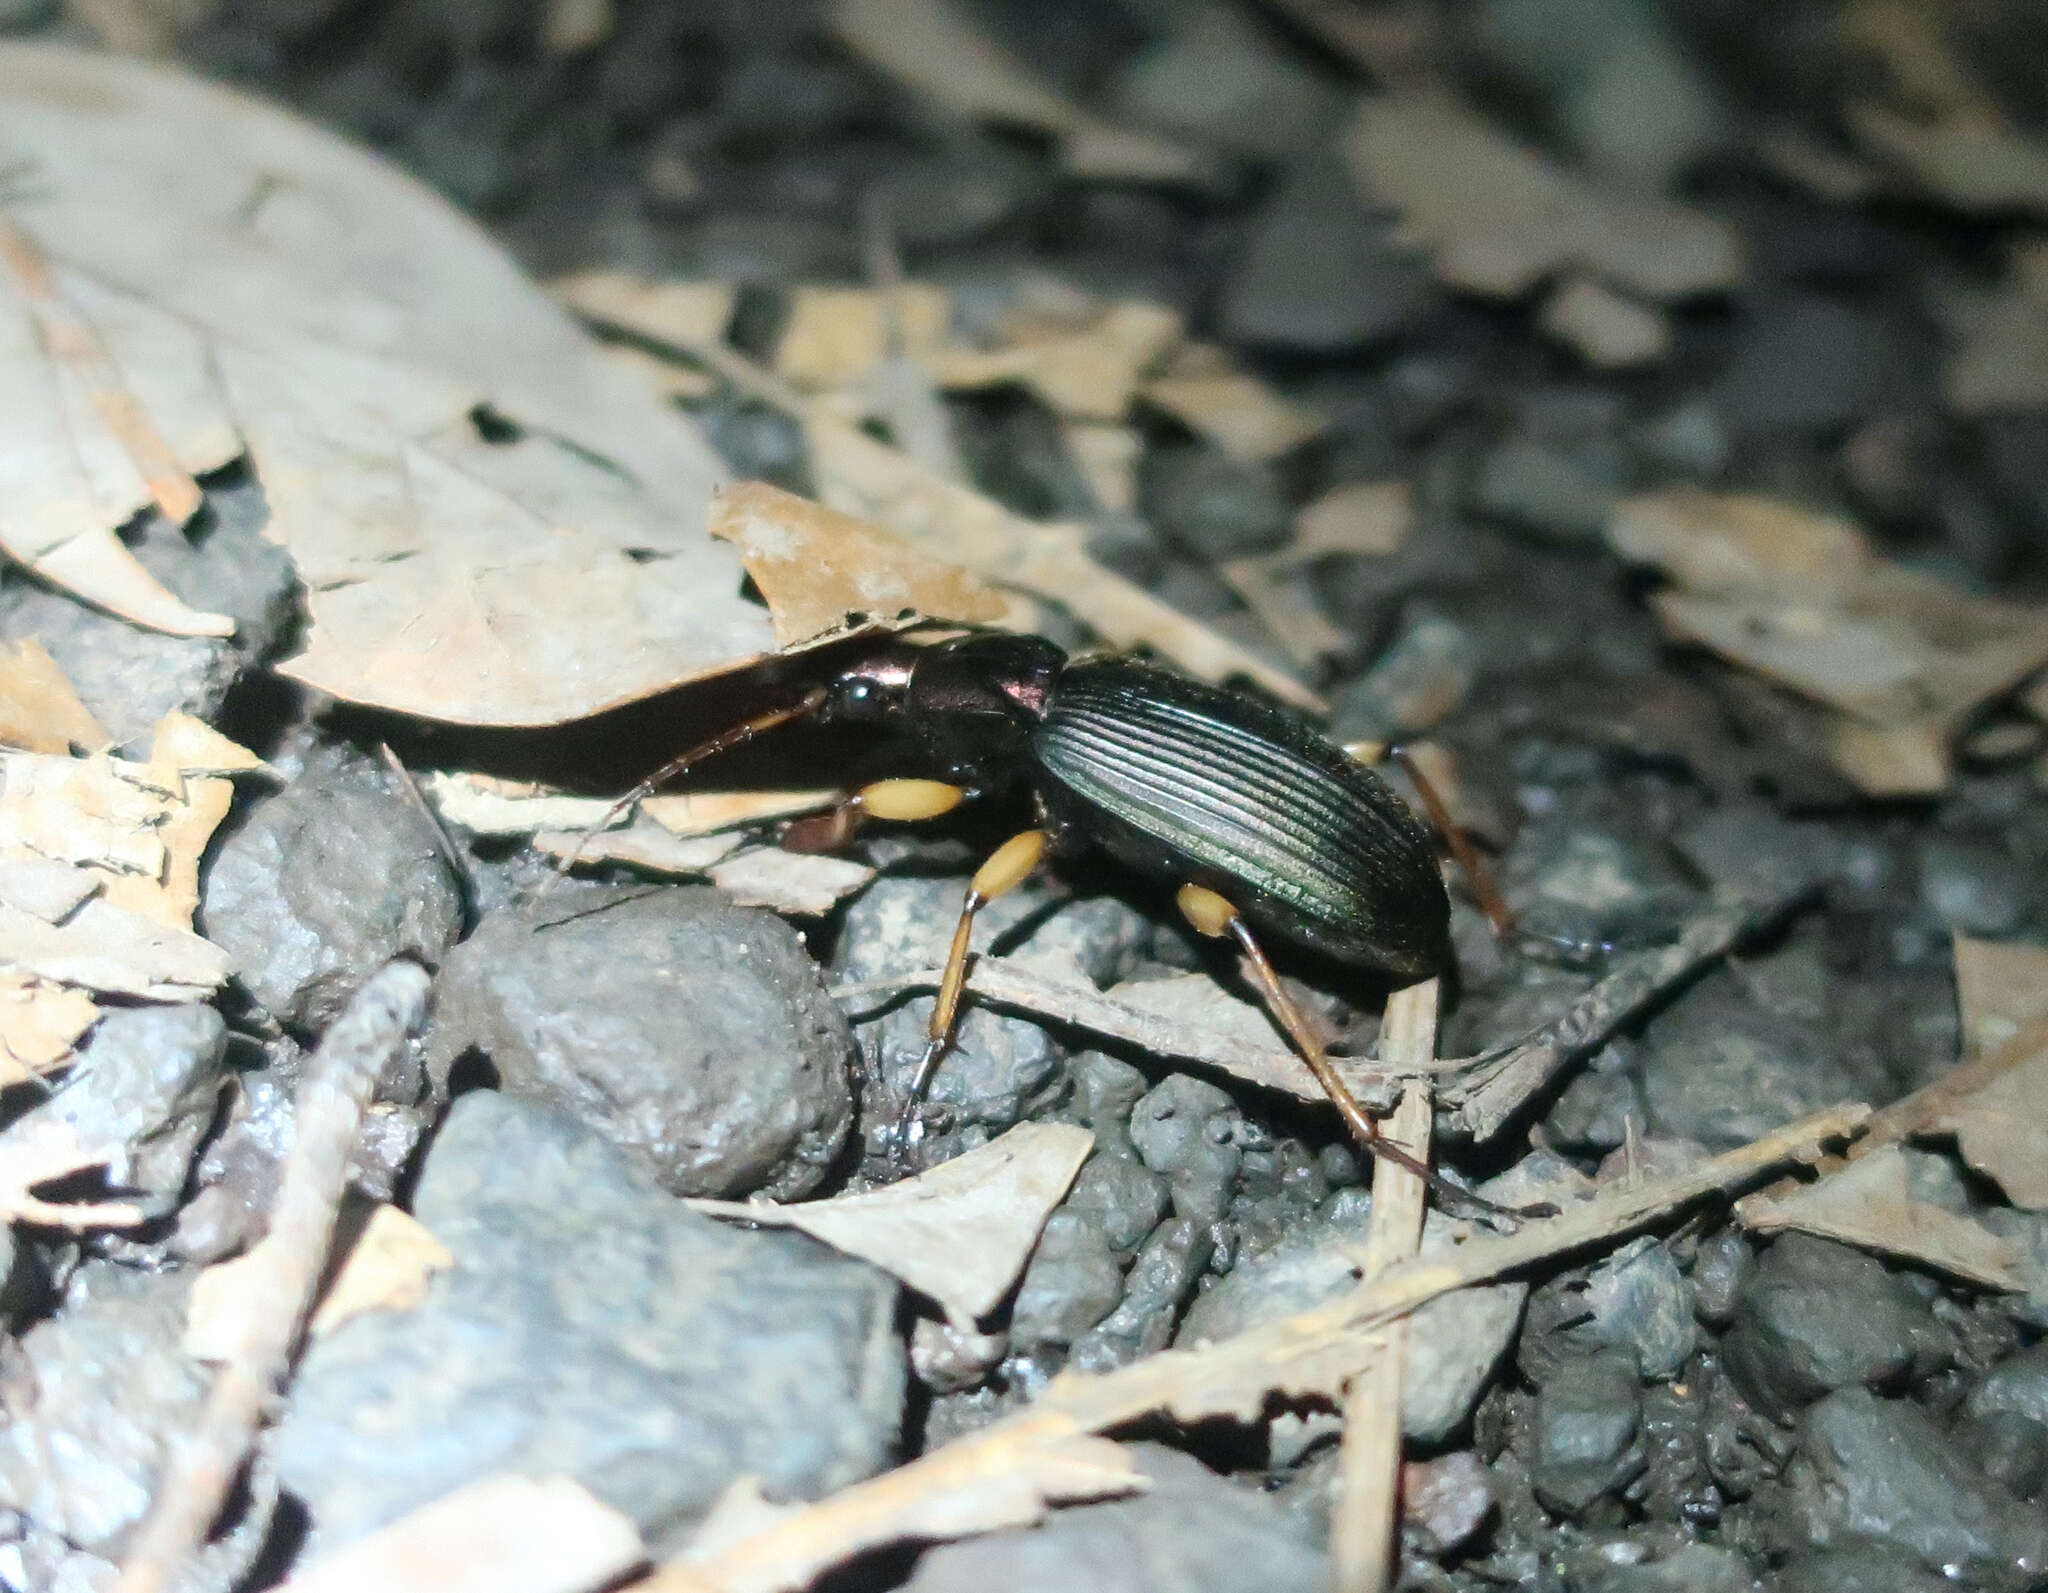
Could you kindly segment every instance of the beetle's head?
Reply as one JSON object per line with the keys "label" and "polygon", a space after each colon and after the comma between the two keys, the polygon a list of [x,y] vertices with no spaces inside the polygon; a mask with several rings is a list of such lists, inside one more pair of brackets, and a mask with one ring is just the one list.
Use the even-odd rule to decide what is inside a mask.
{"label": "beetle's head", "polygon": [[909,684],[916,650],[903,646],[882,649],[845,669],[830,682],[818,716],[825,721],[875,722],[889,717],[902,707]]}

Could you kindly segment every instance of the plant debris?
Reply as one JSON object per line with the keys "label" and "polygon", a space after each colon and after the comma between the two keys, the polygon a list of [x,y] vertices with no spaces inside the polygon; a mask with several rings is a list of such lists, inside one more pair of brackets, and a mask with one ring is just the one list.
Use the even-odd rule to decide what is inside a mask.
{"label": "plant debris", "polygon": [[881,1266],[941,1306],[951,1321],[967,1325],[991,1311],[1015,1282],[1049,1212],[1063,1196],[1092,1147],[1092,1136],[1069,1124],[1020,1124],[995,1141],[959,1156],[926,1173],[874,1190],[824,1201],[779,1206],[764,1202],[689,1200],[691,1208],[731,1219],[796,1228],[842,1251]]}
{"label": "plant debris", "polygon": [[1652,599],[1670,633],[1701,644],[1835,710],[1826,748],[1836,766],[1873,796],[1922,794],[1946,787],[1952,773],[1951,741],[1971,712],[2048,662],[2048,610],[1976,597],[1875,555],[1852,525],[1770,500],[1685,490],[1634,497],[1616,506],[1608,534],[1618,552],[1663,569],[1677,585]]}

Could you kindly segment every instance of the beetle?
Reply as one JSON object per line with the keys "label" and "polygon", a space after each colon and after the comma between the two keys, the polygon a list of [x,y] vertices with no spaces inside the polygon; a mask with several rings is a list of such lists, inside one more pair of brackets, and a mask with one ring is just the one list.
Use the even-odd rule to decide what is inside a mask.
{"label": "beetle", "polygon": [[[1364,1149],[1410,1168],[1446,1197],[1502,1215],[1505,1210],[1443,1181],[1385,1137],[1345,1084],[1314,1029],[1281,983],[1260,939],[1262,932],[1407,982],[1433,977],[1450,967],[1449,903],[1436,857],[1435,835],[1377,774],[1283,706],[1126,657],[1076,658],[1042,637],[979,630],[921,646],[898,638],[871,650],[796,702],[760,714],[670,761],[613,806],[613,814],[694,765],[796,719],[895,726],[907,736],[928,777],[872,781],[785,840],[812,850],[842,842],[866,819],[918,821],[940,817],[968,800],[1028,791],[1038,822],[999,846],[972,875],[895,1140],[900,1150],[916,1136],[924,1092],[954,1037],[976,914],[1029,877],[1048,855],[1096,847],[1133,870],[1175,889],[1178,908],[1202,936],[1233,940],[1262,999]],[[1463,858],[1461,839],[1424,783],[1417,785],[1433,817]],[[1489,885],[1480,894],[1499,926],[1506,917]]]}

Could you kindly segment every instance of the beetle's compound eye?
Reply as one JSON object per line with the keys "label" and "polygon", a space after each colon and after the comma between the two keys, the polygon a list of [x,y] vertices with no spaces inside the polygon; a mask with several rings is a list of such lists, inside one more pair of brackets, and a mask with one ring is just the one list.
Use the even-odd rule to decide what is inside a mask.
{"label": "beetle's compound eye", "polygon": [[848,669],[831,683],[823,717],[858,721],[873,721],[883,718],[900,706],[909,680],[910,665],[908,659],[887,653],[863,661]]}

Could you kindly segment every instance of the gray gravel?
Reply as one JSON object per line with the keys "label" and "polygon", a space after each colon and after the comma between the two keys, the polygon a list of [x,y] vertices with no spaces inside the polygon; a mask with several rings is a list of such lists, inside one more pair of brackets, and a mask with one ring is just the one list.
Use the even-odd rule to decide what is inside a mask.
{"label": "gray gravel", "polygon": [[925,1552],[904,1593],[982,1593],[995,1587],[1019,1593],[1245,1593],[1324,1593],[1328,1562],[1311,1537],[1277,1506],[1207,1470],[1194,1460],[1156,1444],[1139,1444],[1132,1451],[1151,1486],[1138,1496],[1080,1510],[1055,1512],[1042,1527],[998,1533]]}
{"label": "gray gravel", "polygon": [[1983,1475],[1972,1458],[1923,1412],[1908,1402],[1883,1400],[1865,1389],[1842,1388],[1811,1408],[1800,1423],[1801,1448],[1787,1475],[1794,1524],[1806,1540],[1825,1546],[1854,1536],[1877,1539],[1918,1555],[1929,1569],[1957,1568],[2007,1578],[2036,1579],[2048,1561],[2048,1516],[2019,1502]]}
{"label": "gray gravel", "polygon": [[240,987],[278,1022],[306,1032],[322,1029],[370,974],[394,957],[409,956],[433,965],[448,951],[463,925],[459,885],[442,856],[431,824],[402,794],[395,775],[357,753],[329,747],[313,753],[298,777],[262,801],[220,843],[204,878],[199,928],[233,957]]}
{"label": "gray gravel", "polygon": [[1744,1287],[1722,1350],[1730,1373],[1752,1403],[1773,1416],[1786,1417],[1831,1391],[1859,1386],[1898,1385],[1911,1373],[1931,1371],[1946,1363],[1952,1351],[1925,1298],[1871,1256],[1838,1244],[1796,1233],[1784,1235],[1774,1243]]}
{"label": "gray gravel", "polygon": [[438,984],[426,1060],[438,1092],[472,1051],[486,1060],[507,1092],[566,1111],[623,1147],[672,1194],[788,1199],[816,1189],[839,1156],[852,1123],[851,1034],[794,930],[768,912],[734,907],[713,889],[592,888],[561,894],[537,918],[515,908],[492,913],[451,956]]}
{"label": "gray gravel", "polygon": [[63,1312],[24,1334],[1,1396],[7,1419],[0,1427],[0,1506],[15,1510],[78,1548],[114,1558],[145,1510],[166,1451],[195,1418],[209,1381],[203,1368],[182,1350],[190,1277],[140,1273],[108,1262],[92,1262],[76,1273],[66,1292]]}
{"label": "gray gravel", "polygon": [[226,1048],[226,1025],[213,1007],[193,1004],[107,1010],[79,1052],[79,1060],[49,1099],[17,1119],[21,1135],[34,1136],[43,1124],[61,1125],[106,1160],[108,1182],[153,1217],[172,1211],[183,1194],[197,1145],[214,1120]]}
{"label": "gray gravel", "polygon": [[795,1234],[741,1231],[681,1209],[620,1152],[591,1130],[535,1104],[485,1090],[459,1099],[434,1142],[417,1190],[415,1212],[455,1257],[415,1311],[361,1315],[309,1349],[275,1449],[285,1486],[308,1504],[320,1543],[337,1546],[462,1483],[504,1468],[569,1473],[637,1521],[652,1544],[673,1546],[731,1480],[750,1472],[773,1497],[811,1497],[872,1473],[890,1457],[905,1386],[904,1350],[895,1328],[896,1284]]}

